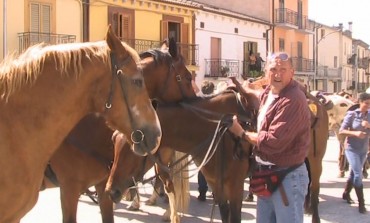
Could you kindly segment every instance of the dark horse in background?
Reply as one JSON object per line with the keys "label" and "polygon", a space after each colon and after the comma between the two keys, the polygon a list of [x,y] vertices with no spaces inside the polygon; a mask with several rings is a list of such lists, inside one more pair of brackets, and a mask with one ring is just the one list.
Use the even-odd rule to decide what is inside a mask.
{"label": "dark horse in background", "polygon": [[[244,188],[244,181],[247,176],[249,165],[249,157],[252,147],[248,142],[239,140],[227,130],[233,114],[237,114],[243,120],[252,127],[252,116],[250,110],[243,110],[237,95],[234,91],[226,91],[214,96],[197,98],[192,100],[175,104],[160,104],[157,108],[157,113],[161,123],[163,134],[161,145],[157,153],[160,161],[167,165],[174,150],[178,151],[191,155],[197,165],[204,175],[213,192],[215,204],[218,204],[223,223],[241,223],[241,211]],[[121,149],[115,151],[120,151],[119,158],[115,158],[113,167],[107,187],[111,194],[113,200],[118,202],[131,184],[131,177],[139,177],[143,175],[150,166],[146,158],[134,155],[127,144]],[[157,168],[159,175],[165,186],[165,190],[171,201],[171,193],[179,193],[175,192],[168,172],[161,168]],[[171,223],[177,223],[180,219],[171,219]],[[132,164],[140,164],[135,166]]]}
{"label": "dark horse in background", "polygon": [[[94,114],[90,114],[81,120],[65,139],[59,148],[50,160],[44,180],[43,188],[47,188],[59,186],[61,194],[61,203],[64,223],[76,223],[76,218],[78,201],[80,194],[92,186],[96,187],[103,223],[114,223],[113,210],[113,203],[109,198],[108,194],[104,193],[105,185],[109,175],[111,163],[113,162],[113,144],[111,139],[113,130],[107,126],[104,118]],[[191,82],[192,78],[191,73],[187,70],[184,59],[177,51],[176,43],[171,38],[169,44],[163,44],[161,49],[154,49],[146,51],[140,54],[141,60],[138,65],[142,70],[146,88],[150,98],[156,99],[163,102],[175,102],[187,98],[196,97]]]}

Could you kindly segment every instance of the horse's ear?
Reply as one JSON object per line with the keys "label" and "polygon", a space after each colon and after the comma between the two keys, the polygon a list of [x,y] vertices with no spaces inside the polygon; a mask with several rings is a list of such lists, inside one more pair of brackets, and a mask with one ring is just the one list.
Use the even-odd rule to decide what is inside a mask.
{"label": "horse's ear", "polygon": [[169,40],[169,51],[170,55],[174,58],[177,58],[178,53],[177,52],[177,45],[175,40],[172,36]]}
{"label": "horse's ear", "polygon": [[123,50],[124,52],[126,51],[122,44],[120,40],[115,34],[111,25],[109,24],[105,40],[106,40],[107,43],[112,52],[117,52],[117,50]]}
{"label": "horse's ear", "polygon": [[169,48],[169,45],[167,37],[165,40],[163,40],[161,48],[162,51],[166,51],[167,52]]}

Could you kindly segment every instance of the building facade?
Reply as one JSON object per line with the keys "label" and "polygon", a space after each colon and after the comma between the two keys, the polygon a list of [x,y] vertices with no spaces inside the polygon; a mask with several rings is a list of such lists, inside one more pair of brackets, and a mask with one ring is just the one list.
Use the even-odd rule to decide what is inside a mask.
{"label": "building facade", "polygon": [[[79,1],[73,0],[16,0],[0,0],[2,16],[1,17],[1,26],[2,35],[0,39],[2,48],[1,53],[1,59],[9,53],[21,52],[31,45],[42,42],[49,44],[54,44],[80,41],[82,36],[82,5]],[[68,16],[64,15],[67,10],[68,12]]]}

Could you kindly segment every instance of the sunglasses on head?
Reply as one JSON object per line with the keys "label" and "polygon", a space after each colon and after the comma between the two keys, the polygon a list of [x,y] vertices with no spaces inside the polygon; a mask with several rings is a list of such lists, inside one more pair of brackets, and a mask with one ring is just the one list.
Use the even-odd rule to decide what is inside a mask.
{"label": "sunglasses on head", "polygon": [[286,61],[290,58],[289,57],[287,53],[276,53],[278,54],[273,53],[272,55],[271,53],[270,60],[274,60],[278,58],[279,59],[282,61]]}

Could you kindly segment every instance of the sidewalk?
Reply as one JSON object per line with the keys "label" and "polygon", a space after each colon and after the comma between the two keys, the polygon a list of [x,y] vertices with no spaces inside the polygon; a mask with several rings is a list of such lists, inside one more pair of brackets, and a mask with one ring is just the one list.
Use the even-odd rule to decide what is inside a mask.
{"label": "sidewalk", "polygon": [[[327,151],[323,163],[324,167],[321,179],[321,185],[319,211],[322,223],[370,223],[370,179],[364,179],[365,195],[365,201],[368,214],[359,214],[357,204],[349,205],[344,202],[341,198],[346,178],[337,178],[338,169],[337,165],[338,143],[334,137],[329,137]],[[153,188],[149,185],[145,185],[141,189],[141,211],[137,212],[131,212],[126,209],[130,202],[123,201],[116,205],[115,214],[115,223],[162,223],[161,218],[167,206],[163,199],[159,199],[156,206],[147,206],[143,203],[149,198]],[[55,188],[40,192],[39,201],[32,211],[27,214],[20,223],[55,223],[62,222],[62,216],[60,206],[59,189]],[[188,214],[183,215],[181,219],[181,223],[201,223],[210,222],[213,204],[210,191],[208,194],[206,202],[199,202],[197,199],[198,194],[197,189],[197,174],[190,179],[190,192],[191,200]],[[86,196],[81,196],[78,209],[77,221],[80,223],[101,223],[101,218],[98,206],[94,203]],[[242,223],[255,222],[255,214],[256,202],[243,202],[242,215]],[[213,219],[215,223],[221,222],[218,207],[215,207]],[[304,222],[311,223],[311,216],[306,215]],[[356,196],[353,190],[351,196],[357,202]],[[249,186],[245,184],[246,190]]]}

